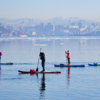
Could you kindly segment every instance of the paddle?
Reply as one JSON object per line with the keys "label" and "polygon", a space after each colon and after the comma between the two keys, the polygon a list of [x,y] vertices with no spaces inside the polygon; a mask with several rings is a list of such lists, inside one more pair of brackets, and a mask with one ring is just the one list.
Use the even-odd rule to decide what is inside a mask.
{"label": "paddle", "polygon": [[[37,66],[36,71],[38,71],[39,62],[40,56],[38,59],[38,62]],[[40,51],[41,53],[41,49],[40,47]],[[39,52],[39,54],[40,54],[40,53]]]}
{"label": "paddle", "polygon": [[[65,58],[67,56],[65,52]],[[67,62],[67,57],[66,59],[66,64]]]}

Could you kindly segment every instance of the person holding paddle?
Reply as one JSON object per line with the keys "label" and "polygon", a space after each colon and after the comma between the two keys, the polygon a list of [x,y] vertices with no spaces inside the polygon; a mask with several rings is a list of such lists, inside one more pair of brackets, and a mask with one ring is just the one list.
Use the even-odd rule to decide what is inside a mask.
{"label": "person holding paddle", "polygon": [[68,63],[69,65],[70,63],[70,55],[69,50],[64,52],[66,53],[64,54],[67,54],[66,59],[67,57]]}
{"label": "person holding paddle", "polygon": [[41,60],[41,64],[43,69],[42,71],[45,71],[45,54],[42,52],[40,52],[40,56],[39,54]]}

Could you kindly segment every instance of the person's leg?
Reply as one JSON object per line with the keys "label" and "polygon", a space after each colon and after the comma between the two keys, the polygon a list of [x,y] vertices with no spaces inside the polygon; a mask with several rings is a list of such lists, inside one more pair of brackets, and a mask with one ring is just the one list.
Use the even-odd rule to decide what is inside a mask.
{"label": "person's leg", "polygon": [[45,61],[42,61],[43,72],[44,70],[45,72]]}
{"label": "person's leg", "polygon": [[68,58],[68,63],[70,63],[70,58]]}

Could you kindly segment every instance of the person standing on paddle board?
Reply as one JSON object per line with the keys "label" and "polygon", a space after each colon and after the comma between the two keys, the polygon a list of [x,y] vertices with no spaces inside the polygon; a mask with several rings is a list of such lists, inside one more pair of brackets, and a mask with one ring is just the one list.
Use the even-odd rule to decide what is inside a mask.
{"label": "person standing on paddle board", "polygon": [[42,52],[40,52],[40,56],[39,54],[41,60],[41,64],[43,69],[42,71],[45,71],[45,54]]}
{"label": "person standing on paddle board", "polygon": [[68,64],[70,64],[70,55],[69,50],[64,52],[68,55],[66,57],[68,61]]}
{"label": "person standing on paddle board", "polygon": [[1,61],[2,52],[0,52],[0,59]]}

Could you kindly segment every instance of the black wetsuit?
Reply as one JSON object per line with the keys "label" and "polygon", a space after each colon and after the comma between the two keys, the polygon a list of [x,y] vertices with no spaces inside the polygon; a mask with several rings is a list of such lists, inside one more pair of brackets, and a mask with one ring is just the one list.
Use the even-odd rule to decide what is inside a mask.
{"label": "black wetsuit", "polygon": [[40,52],[40,58],[42,62],[41,61],[42,68],[43,66],[43,71],[45,71],[45,54],[42,52]]}

